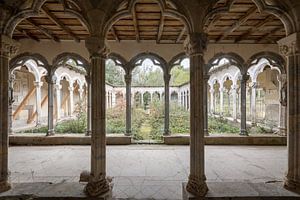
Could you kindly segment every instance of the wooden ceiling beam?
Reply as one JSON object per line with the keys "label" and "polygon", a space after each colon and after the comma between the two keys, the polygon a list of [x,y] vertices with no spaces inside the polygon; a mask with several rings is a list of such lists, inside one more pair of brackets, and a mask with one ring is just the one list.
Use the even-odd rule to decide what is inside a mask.
{"label": "wooden ceiling beam", "polygon": [[250,8],[245,15],[241,17],[241,18],[225,31],[223,35],[220,35],[222,36],[218,38],[216,42],[219,42],[224,39],[231,33],[235,31],[237,29],[249,19],[252,15],[256,13],[257,9],[257,8],[258,7],[254,6]]}
{"label": "wooden ceiling beam", "polygon": [[274,35],[274,34],[282,29],[282,27],[276,27],[276,28],[270,31],[266,34],[262,36],[262,37],[257,40],[256,39],[256,43],[260,43],[265,40],[269,41],[270,42],[275,43],[277,42],[269,38],[273,35]]}
{"label": "wooden ceiling beam", "polygon": [[17,28],[16,29],[16,30],[29,39],[33,40],[37,42],[40,42],[40,40],[36,37],[31,34],[29,34],[26,30],[22,29],[24,30]]}
{"label": "wooden ceiling beam", "polygon": [[208,32],[212,29],[213,29],[214,26],[216,22],[220,20],[222,17],[221,15],[218,15],[214,16],[213,20],[209,23],[206,29],[207,33]]}
{"label": "wooden ceiling beam", "polygon": [[134,8],[132,12],[133,21],[136,37],[136,41],[139,42],[140,42],[140,37],[138,23],[136,11],[135,5]]}
{"label": "wooden ceiling beam", "polygon": [[47,36],[49,38],[56,42],[60,42],[60,40],[57,36],[53,35],[53,33],[49,30],[46,29],[40,25],[36,24],[32,19],[28,18],[29,19],[25,19],[25,21],[35,28],[40,32]]}
{"label": "wooden ceiling beam", "polygon": [[117,42],[120,42],[120,40],[114,27],[112,25],[111,30],[111,31],[114,37]]}
{"label": "wooden ceiling beam", "polygon": [[181,41],[183,36],[186,31],[186,27],[184,27],[181,31],[176,40],[176,43],[180,43],[180,41]]}
{"label": "wooden ceiling beam", "polygon": [[156,43],[160,43],[161,37],[163,33],[164,26],[165,18],[162,13],[161,15],[160,22],[158,31]]}
{"label": "wooden ceiling beam", "polygon": [[48,8],[45,5],[44,7],[43,5],[42,10],[50,20],[54,23],[64,31],[77,42],[79,43],[80,41],[80,39],[72,32],[70,28],[63,24],[54,14],[50,12]]}
{"label": "wooden ceiling beam", "polygon": [[236,39],[235,42],[240,42],[240,41],[245,39],[255,32],[259,31],[262,27],[266,25],[266,24],[274,19],[274,17],[275,16],[271,15],[269,16],[264,20],[259,23],[253,27],[248,31],[244,34],[243,34]]}

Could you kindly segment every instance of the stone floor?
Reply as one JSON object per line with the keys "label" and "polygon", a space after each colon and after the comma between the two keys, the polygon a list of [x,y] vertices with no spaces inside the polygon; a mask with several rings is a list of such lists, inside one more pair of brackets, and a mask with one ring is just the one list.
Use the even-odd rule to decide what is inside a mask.
{"label": "stone floor", "polygon": [[[132,145],[128,146],[107,146],[107,159],[108,175],[114,177],[114,196],[119,198],[154,199],[181,199],[182,182],[187,181],[189,166],[189,146],[140,145]],[[281,182],[285,174],[287,163],[287,152],[286,147],[260,146],[206,146],[206,175],[209,182],[239,182],[252,183]],[[9,147],[9,165],[11,172],[10,178],[12,183],[31,182],[78,182],[80,173],[84,170],[89,170],[90,162],[90,146],[51,146],[41,147],[35,146],[33,147]]]}

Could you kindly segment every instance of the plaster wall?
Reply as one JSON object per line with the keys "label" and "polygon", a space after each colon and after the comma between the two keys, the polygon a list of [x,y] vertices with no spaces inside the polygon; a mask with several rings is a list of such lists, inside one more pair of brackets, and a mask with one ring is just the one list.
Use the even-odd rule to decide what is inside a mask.
{"label": "plaster wall", "polygon": [[[157,44],[151,41],[142,41],[138,43],[134,41],[121,41],[120,43],[116,42],[108,41],[107,45],[110,51],[121,55],[128,61],[132,58],[140,53],[145,52],[150,52],[155,53],[164,58],[168,63],[173,57],[182,52],[184,52],[183,44]],[[39,53],[47,58],[48,62],[51,64],[54,58],[61,53],[66,52],[71,52],[76,53],[82,56],[88,60],[90,55],[85,47],[84,40],[78,43],[71,41],[63,41],[58,43],[51,41],[46,41],[36,42],[28,39],[24,39],[19,41],[21,45],[19,52],[20,53],[26,52]],[[278,44],[209,44],[206,52],[205,57],[206,62],[213,57],[216,53],[223,52],[234,52],[240,55],[246,61],[253,55],[259,52],[266,51],[270,51],[278,53]]]}

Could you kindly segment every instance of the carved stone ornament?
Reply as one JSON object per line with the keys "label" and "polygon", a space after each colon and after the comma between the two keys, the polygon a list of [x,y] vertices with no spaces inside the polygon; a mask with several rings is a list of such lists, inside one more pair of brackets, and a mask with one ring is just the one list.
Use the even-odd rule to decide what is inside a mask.
{"label": "carved stone ornament", "polygon": [[98,176],[94,177],[95,176],[90,176],[90,179],[88,183],[85,188],[84,193],[85,191],[86,195],[93,197],[98,197],[105,194],[106,193],[110,191],[110,186],[109,182],[111,182],[111,180],[106,178],[104,175],[100,174]]}
{"label": "carved stone ornament", "polygon": [[89,52],[92,57],[95,56],[107,57],[105,56],[109,53],[107,48],[106,47],[104,38],[96,37],[90,37],[86,39],[85,44],[85,45]]}
{"label": "carved stone ornament", "polygon": [[187,183],[186,189],[188,192],[198,197],[202,197],[206,195],[208,191],[208,188],[206,184],[205,180],[201,179],[197,177],[193,176],[190,175],[189,178],[188,185]]}
{"label": "carved stone ornament", "polygon": [[289,36],[278,41],[279,47],[279,51],[282,55],[286,56],[290,56],[295,55],[300,53],[299,51],[300,49],[300,33],[296,33],[289,35]]}
{"label": "carved stone ornament", "polygon": [[7,36],[3,35],[1,35],[0,38],[0,54],[10,56],[12,56],[16,54],[18,50],[20,45],[12,39]]}
{"label": "carved stone ornament", "polygon": [[198,55],[203,55],[203,52],[206,50],[207,46],[208,39],[207,38],[207,34],[203,33],[191,33],[193,34],[189,34],[186,40],[185,39],[184,47],[187,54],[191,56]]}

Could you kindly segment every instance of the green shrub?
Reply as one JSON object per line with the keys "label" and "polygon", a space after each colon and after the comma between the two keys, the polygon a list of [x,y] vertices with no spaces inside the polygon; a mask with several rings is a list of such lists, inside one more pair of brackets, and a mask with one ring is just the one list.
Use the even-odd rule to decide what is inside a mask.
{"label": "green shrub", "polygon": [[219,134],[238,134],[240,131],[241,130],[237,127],[231,124],[226,120],[222,118],[218,118],[210,117],[208,119],[208,129],[209,133],[214,134],[214,133]]}
{"label": "green shrub", "polygon": [[189,134],[190,130],[190,112],[184,109],[175,103],[172,103],[170,109],[170,129],[171,133],[176,134]]}

